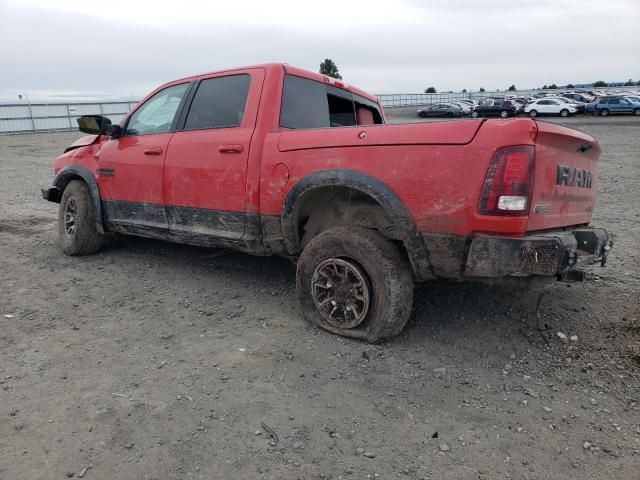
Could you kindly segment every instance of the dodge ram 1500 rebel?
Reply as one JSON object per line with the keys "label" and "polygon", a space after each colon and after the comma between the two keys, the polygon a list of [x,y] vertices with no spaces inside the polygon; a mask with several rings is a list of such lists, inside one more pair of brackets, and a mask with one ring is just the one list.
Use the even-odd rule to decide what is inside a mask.
{"label": "dodge ram 1500 rebel", "polygon": [[267,64],[194,76],[170,82],[147,95],[117,126],[102,116],[79,117],[80,130],[89,134],[68,147],[55,161],[53,186],[42,190],[44,199],[59,203],[59,236],[63,251],[71,256],[98,252],[107,233],[116,232],[196,245],[232,248],[257,255],[284,255],[297,263],[296,285],[304,316],[318,326],[335,333],[374,342],[399,334],[411,314],[414,283],[439,278],[493,282],[520,282],[539,279],[581,279],[583,266],[605,261],[610,246],[606,230],[589,227],[597,194],[599,145],[591,136],[557,125],[527,119],[469,119],[437,123],[385,124],[385,115],[376,97],[331,78],[283,64]]}

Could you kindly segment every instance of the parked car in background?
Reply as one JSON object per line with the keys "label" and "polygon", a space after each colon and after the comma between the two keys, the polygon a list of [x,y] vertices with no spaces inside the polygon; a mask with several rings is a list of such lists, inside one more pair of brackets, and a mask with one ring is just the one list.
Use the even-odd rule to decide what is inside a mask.
{"label": "parked car in background", "polygon": [[473,108],[478,105],[478,102],[474,101],[476,100],[466,99],[462,99],[458,101],[467,104],[469,107]]}
{"label": "parked car in background", "polygon": [[626,96],[624,97],[632,96],[636,96],[640,95],[640,93],[635,91],[627,90],[629,91],[621,91],[617,92],[617,95]]}
{"label": "parked car in background", "polygon": [[525,113],[528,113],[530,117],[534,118],[540,115],[559,115],[563,117],[567,117],[577,112],[576,108],[572,105],[561,101],[557,98],[543,98],[527,105],[525,109]]}
{"label": "parked car in background", "polygon": [[421,108],[417,110],[417,115],[422,118],[431,117],[460,117],[463,113],[461,108],[457,106],[450,103],[440,103]]}
{"label": "parked car in background", "polygon": [[640,103],[633,102],[623,96],[606,96],[600,98],[590,111],[596,115],[607,116],[611,114],[632,114],[640,117]]}
{"label": "parked car in background", "polygon": [[597,99],[585,105],[585,114],[591,114],[595,115],[597,114],[596,110],[597,102],[598,102]]}
{"label": "parked car in background", "polygon": [[633,103],[640,103],[640,95],[626,95],[625,98]]}
{"label": "parked car in background", "polygon": [[507,100],[498,100],[490,99],[478,105],[471,113],[471,116],[475,118],[483,116],[497,116],[505,118],[516,115],[517,109],[514,102]]}
{"label": "parked car in background", "polygon": [[592,102],[594,98],[593,96],[589,96],[585,94],[580,93],[568,92],[570,93],[566,93],[562,94],[563,97],[571,99],[579,102],[588,103]]}
{"label": "parked car in background", "polygon": [[463,102],[457,101],[459,102],[449,102],[453,105],[459,107],[462,111],[463,115],[468,115],[471,113],[472,107],[467,104]]}
{"label": "parked car in background", "polygon": [[550,97],[557,100],[561,102],[572,106],[576,109],[576,113],[584,113],[585,111],[585,104],[562,96],[557,96],[559,97]]}
{"label": "parked car in background", "polygon": [[518,112],[524,111],[524,109],[526,106],[528,102],[526,98],[522,97],[515,97],[517,98],[512,98],[511,101],[515,103],[517,108],[518,108]]}

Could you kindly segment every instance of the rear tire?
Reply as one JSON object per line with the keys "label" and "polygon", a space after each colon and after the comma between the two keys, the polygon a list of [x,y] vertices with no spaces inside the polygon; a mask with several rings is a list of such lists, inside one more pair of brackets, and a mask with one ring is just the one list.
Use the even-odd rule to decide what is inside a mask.
{"label": "rear tire", "polygon": [[479,117],[479,113],[475,110],[471,112],[471,117],[475,118]]}
{"label": "rear tire", "polygon": [[296,284],[298,295],[305,318],[316,326],[336,334],[375,343],[399,334],[410,317],[413,297],[413,283],[410,268],[396,247],[376,231],[359,227],[336,227],[324,231],[311,240],[300,256],[297,267]]}
{"label": "rear tire", "polygon": [[609,110],[607,109],[603,109],[600,111],[600,115],[604,117],[608,116],[609,114]]}
{"label": "rear tire", "polygon": [[532,118],[533,118],[537,117],[538,113],[536,110],[532,110],[529,112],[529,116]]}
{"label": "rear tire", "polygon": [[633,110],[633,115],[636,116],[640,116],[640,108],[637,108]]}
{"label": "rear tire", "polygon": [[96,226],[97,220],[94,205],[88,186],[81,180],[71,180],[64,190],[61,200],[59,209],[58,226],[60,242],[64,253],[71,256],[92,254],[99,251],[104,241],[104,235],[99,232]]}
{"label": "rear tire", "polygon": [[504,110],[500,112],[500,117],[503,118],[507,118],[509,114],[508,111]]}

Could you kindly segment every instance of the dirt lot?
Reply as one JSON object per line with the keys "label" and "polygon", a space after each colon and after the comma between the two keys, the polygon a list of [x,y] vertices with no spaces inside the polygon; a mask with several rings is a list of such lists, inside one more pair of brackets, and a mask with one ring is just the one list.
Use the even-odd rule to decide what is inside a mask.
{"label": "dirt lot", "polygon": [[[585,118],[568,119],[569,124],[595,135],[602,143],[600,198],[594,222],[616,234],[614,250],[606,269],[592,268],[593,277],[583,284],[555,285],[543,299],[539,323],[534,314],[536,295],[477,285],[433,282],[417,288],[414,318],[399,338],[377,347],[320,332],[304,323],[294,298],[294,266],[284,259],[251,257],[140,239],[114,243],[97,256],[66,258],[56,245],[56,206],[40,199],[39,188],[51,182],[51,161],[78,133],[0,137],[0,479],[91,479],[391,479],[638,479],[640,470],[640,164],[640,121],[634,118]],[[395,115],[394,122],[412,119],[412,108]],[[556,332],[578,336],[577,342],[563,343]],[[278,433],[276,445],[261,423]]]}

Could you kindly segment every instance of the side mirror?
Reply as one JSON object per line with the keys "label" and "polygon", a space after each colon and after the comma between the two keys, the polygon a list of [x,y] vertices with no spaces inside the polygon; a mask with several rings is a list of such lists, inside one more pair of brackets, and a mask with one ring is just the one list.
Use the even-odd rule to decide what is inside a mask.
{"label": "side mirror", "polygon": [[102,132],[103,135],[106,135],[111,137],[112,138],[118,138],[122,136],[123,130],[121,126],[116,124],[110,124],[105,126]]}
{"label": "side mirror", "polygon": [[88,115],[77,118],[78,127],[81,132],[91,134],[98,135],[102,133],[106,127],[111,125],[111,120],[105,117],[98,115]]}
{"label": "side mirror", "polygon": [[77,120],[80,132],[97,135],[106,135],[116,139],[122,135],[122,128],[118,125],[114,125],[109,118],[98,115],[87,115],[78,118]]}

